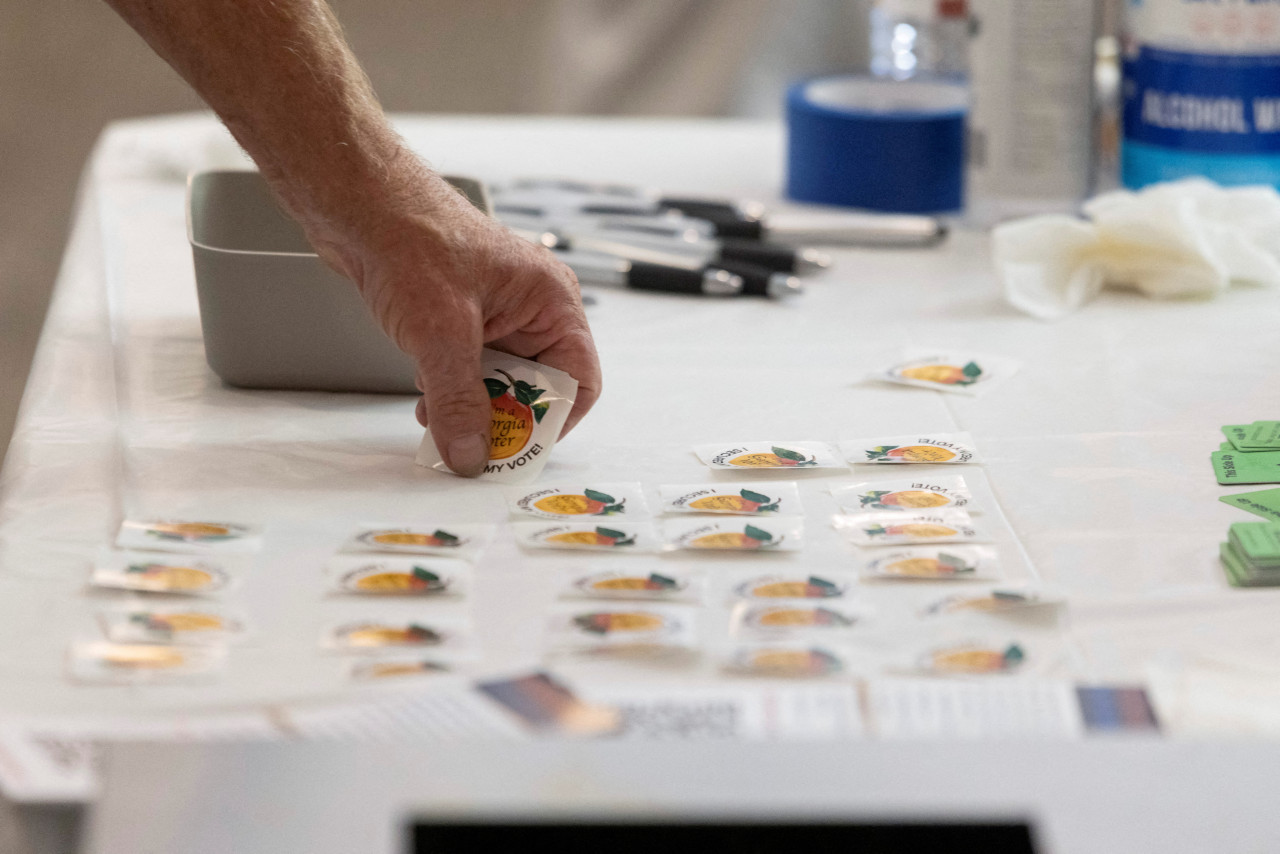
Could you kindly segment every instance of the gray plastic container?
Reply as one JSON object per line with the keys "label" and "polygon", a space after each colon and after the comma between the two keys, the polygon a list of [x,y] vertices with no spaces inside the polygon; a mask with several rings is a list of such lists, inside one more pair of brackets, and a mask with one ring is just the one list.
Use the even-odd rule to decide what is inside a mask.
{"label": "gray plastic container", "polygon": [[[326,266],[308,244],[300,227],[280,210],[259,173],[244,171],[213,171],[193,174],[188,180],[188,236],[192,249],[206,357],[211,369],[228,384],[245,388],[417,394],[414,365],[377,326],[352,283]],[[468,179],[448,178],[480,208],[486,209],[483,187]]]}

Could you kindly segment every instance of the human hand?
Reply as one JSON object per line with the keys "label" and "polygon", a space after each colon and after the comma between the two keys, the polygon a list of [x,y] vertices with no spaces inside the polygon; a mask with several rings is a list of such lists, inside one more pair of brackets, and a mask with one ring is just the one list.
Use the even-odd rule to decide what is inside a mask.
{"label": "human hand", "polygon": [[419,422],[431,425],[432,436],[444,461],[457,475],[479,475],[489,459],[491,406],[482,380],[481,347],[487,346],[563,370],[579,381],[575,403],[562,433],[567,433],[593,405],[602,389],[599,364],[574,275],[547,250],[520,239],[478,211],[444,180],[423,167],[412,171],[417,187],[394,198],[371,201],[354,238],[311,236],[324,259],[352,279],[383,329],[416,363],[419,388],[425,393],[416,410]]}

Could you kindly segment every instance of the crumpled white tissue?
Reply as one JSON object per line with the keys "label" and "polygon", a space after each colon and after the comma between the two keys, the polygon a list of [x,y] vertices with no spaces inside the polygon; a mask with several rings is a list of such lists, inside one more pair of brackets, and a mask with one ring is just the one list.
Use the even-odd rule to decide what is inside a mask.
{"label": "crumpled white tissue", "polygon": [[1203,179],[1194,178],[1150,186],[1138,192],[1120,191],[1099,195],[1083,206],[1087,221],[1064,215],[1035,216],[999,225],[993,232],[993,260],[1007,300],[1016,307],[1041,319],[1056,319],[1073,312],[1107,286],[1135,289],[1156,298],[1211,297],[1235,281],[1280,287],[1280,194],[1271,186],[1222,187]]}

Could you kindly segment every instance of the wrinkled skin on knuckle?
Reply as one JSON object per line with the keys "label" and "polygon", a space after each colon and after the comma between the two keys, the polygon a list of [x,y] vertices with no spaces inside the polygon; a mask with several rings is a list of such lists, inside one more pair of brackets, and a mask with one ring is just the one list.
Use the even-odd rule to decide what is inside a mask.
{"label": "wrinkled skin on knuckle", "polygon": [[456,389],[445,390],[435,395],[429,388],[426,397],[426,413],[433,423],[458,424],[468,422],[483,422],[486,433],[490,414],[487,398],[484,397],[482,389],[471,391]]}

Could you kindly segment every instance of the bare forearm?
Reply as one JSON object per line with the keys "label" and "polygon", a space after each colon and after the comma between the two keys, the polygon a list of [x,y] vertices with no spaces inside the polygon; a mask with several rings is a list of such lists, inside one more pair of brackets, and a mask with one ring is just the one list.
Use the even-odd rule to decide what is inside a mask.
{"label": "bare forearm", "polygon": [[[312,0],[107,0],[206,100],[255,161],[284,204],[330,261],[346,269],[352,264],[340,247],[353,239],[375,241],[396,226],[385,220],[399,210],[420,212],[437,206],[421,196],[440,189],[418,160],[388,126],[368,81],[347,46],[327,4]],[[343,269],[358,279],[359,270]]]}
{"label": "bare forearm", "polygon": [[579,380],[578,396],[566,430],[590,408],[600,391],[599,367],[574,276],[545,249],[520,240],[472,207],[405,147],[388,125],[368,83],[323,0],[107,0],[221,115],[325,261],[354,280],[382,328],[417,365],[419,386],[426,392],[418,411],[451,470],[478,475],[488,460],[491,407],[481,379],[480,350],[483,343],[563,369]]}

